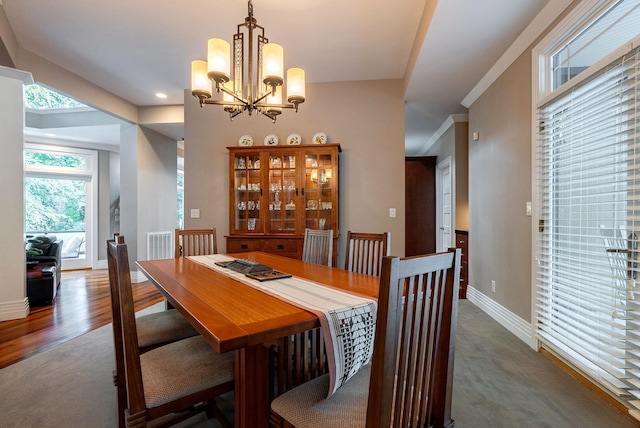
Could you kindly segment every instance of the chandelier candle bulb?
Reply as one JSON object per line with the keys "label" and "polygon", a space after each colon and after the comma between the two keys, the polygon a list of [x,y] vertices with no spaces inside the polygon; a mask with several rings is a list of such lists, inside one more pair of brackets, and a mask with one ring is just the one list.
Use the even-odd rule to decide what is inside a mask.
{"label": "chandelier candle bulb", "polygon": [[266,43],[263,47],[263,68],[262,72],[263,76],[263,82],[268,85],[273,86],[278,86],[282,85],[284,78],[284,69],[283,48],[281,45],[274,43]]}
{"label": "chandelier candle bulb", "polygon": [[231,57],[230,44],[223,39],[213,38],[208,41],[208,77],[217,83],[222,84],[230,80],[230,61]]}
{"label": "chandelier candle bulb", "polygon": [[[282,86],[276,87],[275,95],[269,95],[267,98],[267,103],[273,105],[282,105]],[[282,108],[273,106],[267,106],[266,109],[267,113],[271,115],[278,115],[282,113]]]}
{"label": "chandelier candle bulb", "polygon": [[288,102],[292,103],[296,105],[305,101],[305,71],[300,68],[291,68],[287,70],[287,90]]}
{"label": "chandelier candle bulb", "polygon": [[196,60],[191,62],[191,88],[192,94],[199,96],[199,97],[210,98],[212,94],[211,89],[211,82],[207,75],[207,62],[200,60]]}

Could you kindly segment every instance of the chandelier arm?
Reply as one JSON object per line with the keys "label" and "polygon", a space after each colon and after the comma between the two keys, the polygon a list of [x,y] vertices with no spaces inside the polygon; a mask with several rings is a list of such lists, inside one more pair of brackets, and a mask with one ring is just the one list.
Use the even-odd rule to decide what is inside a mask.
{"label": "chandelier arm", "polygon": [[283,108],[296,109],[296,108],[295,104],[280,104],[260,103],[256,103],[255,106],[257,108]]}
{"label": "chandelier arm", "polygon": [[[254,102],[253,104],[257,104],[256,105],[274,92],[272,91],[268,91],[258,97]],[[273,104],[268,103],[267,104],[271,106]]]}
{"label": "chandelier arm", "polygon": [[212,105],[232,106],[236,106],[243,107],[243,109],[249,109],[249,105],[243,102],[235,101],[228,101],[209,99],[205,99],[207,100],[203,100],[203,104]]}
{"label": "chandelier arm", "polygon": [[229,114],[229,118],[231,121],[237,116],[242,113],[242,110],[238,110],[240,111],[230,112]]}
{"label": "chandelier arm", "polygon": [[277,115],[270,114],[266,112],[262,112],[263,115],[271,119],[273,123],[276,123]]}
{"label": "chandelier arm", "polygon": [[[216,85],[216,89],[218,92],[221,91],[233,97],[241,103],[241,105],[248,106],[249,106],[249,102],[246,100],[240,97],[234,92],[221,85],[217,84]],[[232,102],[224,102],[220,104],[227,104],[234,105]],[[239,104],[234,104],[237,105]]]}

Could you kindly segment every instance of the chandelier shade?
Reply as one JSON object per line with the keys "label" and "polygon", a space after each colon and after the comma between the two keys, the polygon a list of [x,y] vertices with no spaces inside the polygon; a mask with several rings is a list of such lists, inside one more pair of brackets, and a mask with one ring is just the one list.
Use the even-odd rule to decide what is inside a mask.
{"label": "chandelier shade", "polygon": [[[248,0],[248,15],[243,23],[238,25],[238,32],[234,35],[232,45],[223,39],[213,38],[208,41],[207,61],[195,60],[191,62],[191,94],[198,98],[201,107],[206,104],[219,105],[229,114],[231,119],[246,110],[250,116],[255,111],[270,118],[274,122],[283,109],[294,109],[297,113],[299,105],[305,101],[305,71],[300,68],[290,68],[286,73],[286,82],[287,104],[282,101],[285,84],[284,61],[284,50],[281,45],[270,42],[264,35],[264,28],[258,25],[253,15],[252,1]],[[214,88],[218,97],[213,99]]]}

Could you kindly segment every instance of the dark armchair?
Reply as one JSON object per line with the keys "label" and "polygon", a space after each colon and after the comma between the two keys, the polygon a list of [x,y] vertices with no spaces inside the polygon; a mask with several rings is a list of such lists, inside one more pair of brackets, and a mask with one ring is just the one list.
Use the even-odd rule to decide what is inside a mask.
{"label": "dark armchair", "polygon": [[55,298],[60,284],[61,272],[61,256],[63,241],[58,239],[53,235],[41,235],[30,239],[26,247],[27,253],[27,296],[31,305],[51,304]]}

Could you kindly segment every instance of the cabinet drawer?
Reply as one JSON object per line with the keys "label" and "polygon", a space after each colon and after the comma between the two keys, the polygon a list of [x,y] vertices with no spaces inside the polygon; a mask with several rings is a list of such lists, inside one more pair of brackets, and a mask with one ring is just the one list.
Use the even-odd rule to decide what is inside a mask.
{"label": "cabinet drawer", "polygon": [[301,245],[300,241],[296,240],[288,239],[275,239],[263,241],[263,251],[269,252],[269,253],[285,255],[291,257],[296,257],[299,253],[301,257]]}
{"label": "cabinet drawer", "polygon": [[244,252],[253,251],[260,251],[261,247],[261,240],[241,239],[233,239],[227,238],[227,252],[230,253]]}

